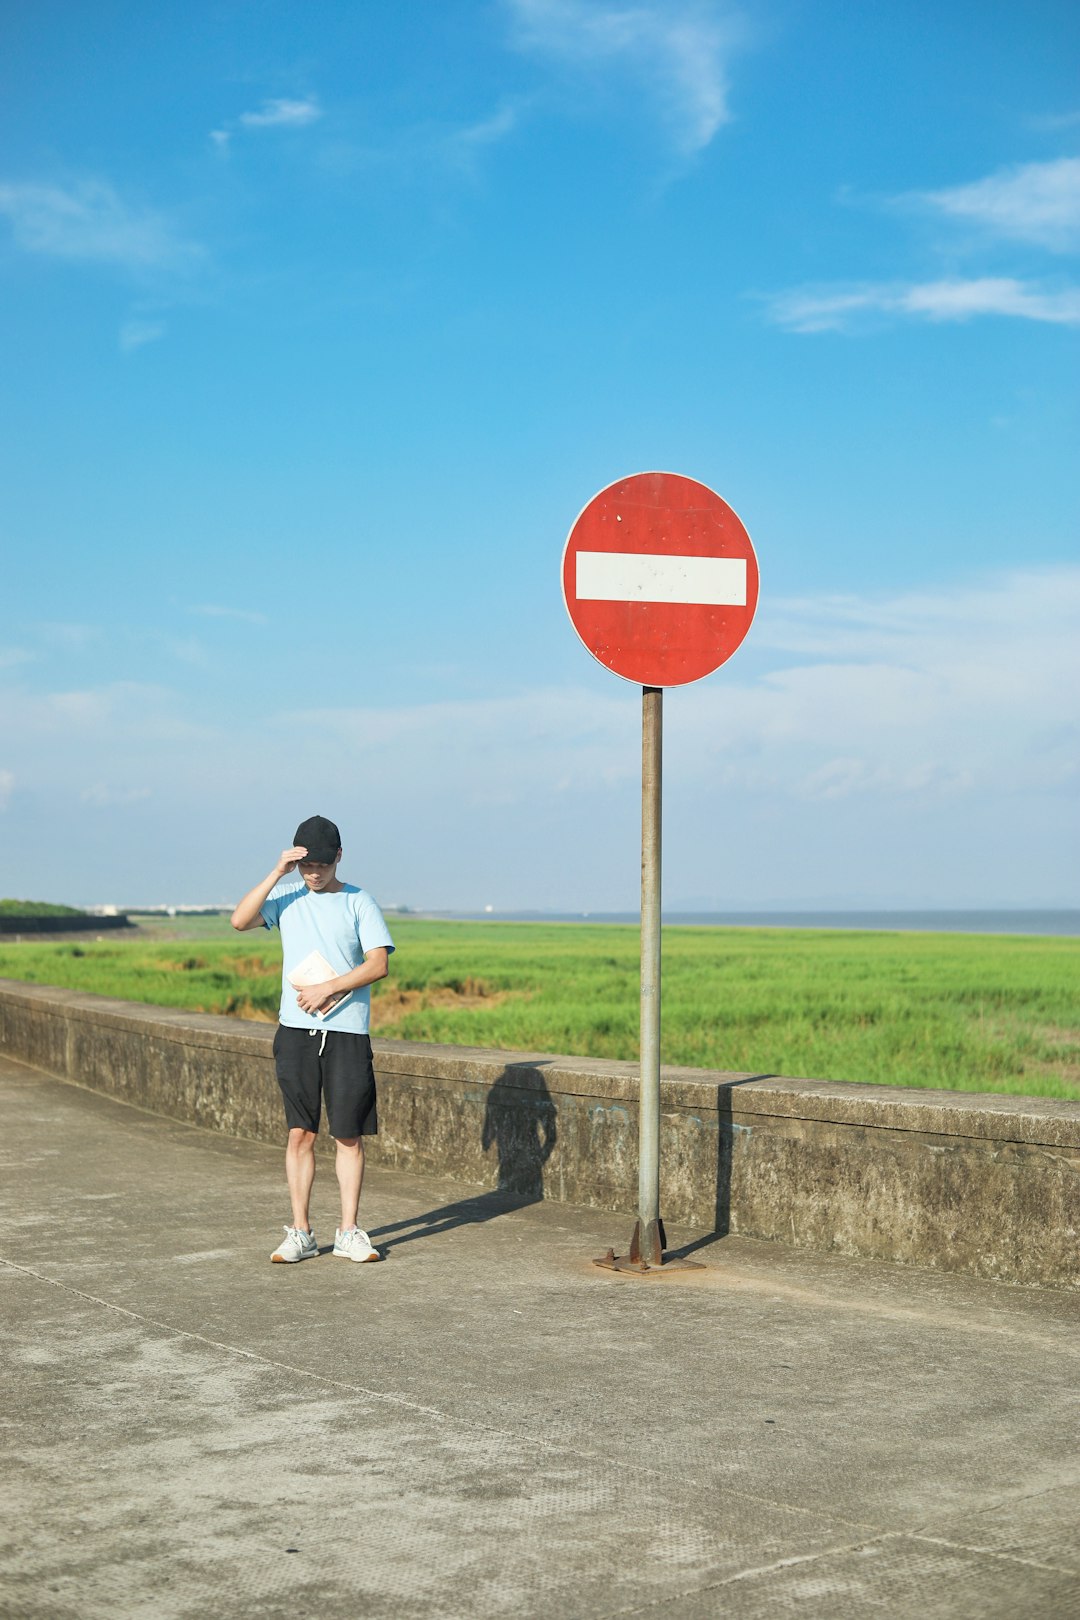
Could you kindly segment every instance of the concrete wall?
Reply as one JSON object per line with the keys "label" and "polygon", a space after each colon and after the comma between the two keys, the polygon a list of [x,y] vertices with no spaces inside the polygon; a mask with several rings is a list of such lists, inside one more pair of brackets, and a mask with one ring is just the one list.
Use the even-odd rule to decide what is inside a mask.
{"label": "concrete wall", "polygon": [[[662,1210],[667,1222],[1028,1284],[1080,1288],[1080,1102],[922,1091],[665,1067],[662,1084]],[[371,1157],[386,1164],[500,1188],[526,1202],[545,1197],[620,1212],[610,1229],[617,1250],[626,1247],[636,1203],[636,1065],[626,1063],[377,1040],[381,1131]],[[285,1135],[271,1056],[273,1026],[174,1011],[0,979],[0,1047],[12,1058],[124,1101],[232,1135],[277,1142]]]}

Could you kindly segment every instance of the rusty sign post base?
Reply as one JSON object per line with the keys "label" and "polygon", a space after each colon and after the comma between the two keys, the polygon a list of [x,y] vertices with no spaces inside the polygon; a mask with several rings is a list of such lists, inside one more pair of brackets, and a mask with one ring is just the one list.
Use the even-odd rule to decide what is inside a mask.
{"label": "rusty sign post base", "polygon": [[593,1262],[601,1268],[641,1275],[660,1270],[665,1272],[684,1269],[706,1269],[703,1264],[679,1257],[665,1257],[666,1238],[662,1219],[648,1221],[642,1241],[642,1225],[639,1219],[635,1224],[629,1253],[618,1257],[611,1249],[603,1256]]}

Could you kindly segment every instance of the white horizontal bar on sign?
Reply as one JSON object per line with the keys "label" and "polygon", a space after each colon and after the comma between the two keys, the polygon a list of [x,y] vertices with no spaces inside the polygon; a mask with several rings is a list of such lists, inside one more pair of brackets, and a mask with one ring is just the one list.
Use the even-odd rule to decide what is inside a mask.
{"label": "white horizontal bar on sign", "polygon": [[722,558],[684,555],[581,551],[577,553],[576,594],[579,600],[635,601],[659,603],[738,606],[746,606],[746,560],[742,558]]}

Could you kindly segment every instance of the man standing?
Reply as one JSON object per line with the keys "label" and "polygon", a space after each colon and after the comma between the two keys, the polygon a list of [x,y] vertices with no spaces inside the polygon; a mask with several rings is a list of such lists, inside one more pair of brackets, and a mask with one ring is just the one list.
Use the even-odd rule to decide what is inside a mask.
{"label": "man standing", "polygon": [[[394,945],[378,906],[367,892],[336,877],[342,851],[338,826],[322,816],[312,816],[298,826],[292,847],[283,851],[274,869],[239,902],[231,917],[236,930],[279,927],[282,936],[283,969],[279,1027],[274,1040],[275,1063],[288,1126],[286,1169],[293,1223],[270,1260],[291,1263],[319,1254],[308,1217],[315,1170],[314,1150],[323,1099],[336,1148],[336,1170],[341,1199],[341,1226],[336,1233],[333,1254],[361,1263],[382,1258],[356,1222],[364,1171],[363,1137],[377,1134],[376,1091],[370,1040],[370,984],[386,976]],[[309,980],[312,972],[296,972],[313,956],[321,979],[298,985],[289,976]],[[282,884],[295,871],[298,882]]]}

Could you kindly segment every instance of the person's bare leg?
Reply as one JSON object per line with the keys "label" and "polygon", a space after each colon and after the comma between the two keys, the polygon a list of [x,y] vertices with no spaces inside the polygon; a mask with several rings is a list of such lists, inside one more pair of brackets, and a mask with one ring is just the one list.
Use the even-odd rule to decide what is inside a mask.
{"label": "person's bare leg", "polygon": [[365,1167],[365,1157],[361,1137],[349,1139],[336,1139],[336,1171],[341,1200],[341,1230],[346,1231],[357,1224],[358,1209]]}
{"label": "person's bare leg", "polygon": [[315,1161],[314,1148],[316,1133],[293,1127],[289,1131],[286,1152],[286,1173],[293,1215],[293,1225],[304,1231],[310,1231],[309,1214],[310,1196],[315,1173]]}

